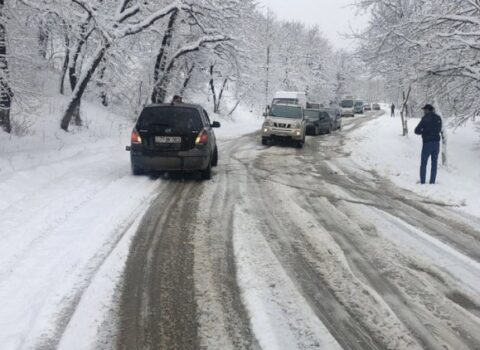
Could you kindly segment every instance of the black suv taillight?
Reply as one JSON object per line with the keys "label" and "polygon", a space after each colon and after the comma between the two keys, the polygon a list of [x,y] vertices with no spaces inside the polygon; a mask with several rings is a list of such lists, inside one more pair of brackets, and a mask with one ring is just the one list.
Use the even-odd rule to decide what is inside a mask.
{"label": "black suv taillight", "polygon": [[195,143],[197,145],[205,145],[207,144],[209,140],[209,136],[206,130],[202,130],[198,136],[197,137]]}
{"label": "black suv taillight", "polygon": [[132,132],[131,137],[131,143],[134,144],[140,144],[142,143],[142,139],[140,135],[136,129],[135,128]]}

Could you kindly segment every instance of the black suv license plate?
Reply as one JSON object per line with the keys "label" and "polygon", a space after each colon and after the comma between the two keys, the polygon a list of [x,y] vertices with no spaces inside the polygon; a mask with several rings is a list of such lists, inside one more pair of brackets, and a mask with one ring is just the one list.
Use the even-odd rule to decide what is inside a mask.
{"label": "black suv license plate", "polygon": [[156,136],[155,139],[155,143],[162,144],[178,144],[182,142],[182,138],[180,137],[161,136]]}

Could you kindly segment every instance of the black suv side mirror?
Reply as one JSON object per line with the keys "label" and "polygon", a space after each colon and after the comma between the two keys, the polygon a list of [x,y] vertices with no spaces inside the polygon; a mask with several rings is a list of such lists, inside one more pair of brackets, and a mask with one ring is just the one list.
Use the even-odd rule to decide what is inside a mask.
{"label": "black suv side mirror", "polygon": [[214,121],[211,125],[212,128],[220,128],[221,126],[220,122],[216,121]]}

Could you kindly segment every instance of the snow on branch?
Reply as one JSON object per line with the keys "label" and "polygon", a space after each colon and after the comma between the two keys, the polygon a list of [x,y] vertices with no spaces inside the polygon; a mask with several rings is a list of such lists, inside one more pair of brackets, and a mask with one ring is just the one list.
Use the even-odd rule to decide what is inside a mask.
{"label": "snow on branch", "polygon": [[231,38],[227,36],[221,35],[215,35],[211,36],[206,36],[199,39],[196,42],[190,43],[182,47],[174,53],[169,62],[166,71],[170,71],[178,58],[192,52],[198,51],[207,44],[211,44],[223,42],[231,40]]}
{"label": "snow on branch", "polygon": [[140,33],[153,24],[157,21],[167,16],[173,12],[180,10],[184,7],[180,1],[176,1],[171,4],[160,9],[154,12],[144,19],[139,22],[135,24],[129,25],[122,29],[117,31],[117,37],[121,38],[132,35]]}

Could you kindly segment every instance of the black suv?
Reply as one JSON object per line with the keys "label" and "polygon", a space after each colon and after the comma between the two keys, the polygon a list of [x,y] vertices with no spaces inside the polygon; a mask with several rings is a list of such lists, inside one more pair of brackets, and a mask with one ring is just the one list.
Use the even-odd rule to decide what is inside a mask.
{"label": "black suv", "polygon": [[203,179],[210,179],[212,166],[216,166],[218,162],[218,152],[215,135],[212,129],[220,127],[220,122],[211,123],[207,113],[200,105],[183,104],[159,104],[146,106],[141,113],[131,134],[131,145],[126,150],[131,152],[131,165],[133,174],[139,175],[149,171],[182,172],[193,172],[200,171]]}

